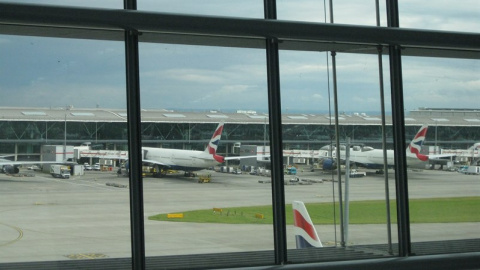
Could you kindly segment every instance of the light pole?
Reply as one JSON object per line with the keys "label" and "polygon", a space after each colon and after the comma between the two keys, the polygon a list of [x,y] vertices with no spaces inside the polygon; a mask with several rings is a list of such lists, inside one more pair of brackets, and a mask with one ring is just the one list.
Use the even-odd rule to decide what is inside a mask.
{"label": "light pole", "polygon": [[67,112],[68,108],[66,106],[65,110],[65,114],[64,127],[64,137],[63,154],[63,161],[67,160],[66,159],[66,145],[67,129]]}
{"label": "light pole", "polygon": [[435,120],[435,148],[434,152],[435,150],[434,154],[437,154],[437,132],[438,122],[439,121]]}
{"label": "light pole", "polygon": [[67,111],[73,106],[69,105],[71,106],[66,105],[65,107],[65,111],[64,128],[64,137],[63,154],[63,161],[66,161],[67,159],[66,154],[66,150],[67,132]]}

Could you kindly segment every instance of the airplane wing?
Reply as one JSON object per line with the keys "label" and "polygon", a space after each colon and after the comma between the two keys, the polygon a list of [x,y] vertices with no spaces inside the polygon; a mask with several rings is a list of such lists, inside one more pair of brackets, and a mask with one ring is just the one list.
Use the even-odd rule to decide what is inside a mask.
{"label": "airplane wing", "polygon": [[448,161],[448,159],[452,159],[451,158],[456,156],[456,154],[434,154],[432,155],[428,155],[428,159],[429,161],[444,162]]}
{"label": "airplane wing", "polygon": [[257,158],[257,155],[254,155],[250,156],[234,156],[224,157],[224,160],[237,160],[251,158]]}
{"label": "airplane wing", "polygon": [[[77,163],[72,162],[66,162],[68,161],[63,162],[53,161],[13,161],[5,159],[0,159],[0,166],[1,170],[5,173],[18,173],[19,171],[19,166],[24,165],[30,165],[51,164],[66,164],[73,165]],[[8,168],[9,166],[13,167],[9,169]]]}
{"label": "airplane wing", "polygon": [[63,164],[74,164],[73,162],[63,161],[14,161],[4,160],[0,160],[0,166],[3,165],[24,165],[43,164],[58,164],[62,163]]}
{"label": "airplane wing", "polygon": [[448,158],[456,156],[456,154],[436,154],[432,155],[428,155],[429,160],[435,159],[439,159]]}

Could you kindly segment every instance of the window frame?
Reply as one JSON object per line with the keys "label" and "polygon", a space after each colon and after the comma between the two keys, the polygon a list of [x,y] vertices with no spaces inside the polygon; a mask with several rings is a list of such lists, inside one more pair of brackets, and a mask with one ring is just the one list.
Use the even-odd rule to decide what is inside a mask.
{"label": "window frame", "polygon": [[[325,51],[337,51],[376,54],[378,46],[390,48],[383,53],[389,54],[393,63],[391,67],[392,77],[399,80],[392,83],[392,88],[401,89],[401,55],[480,59],[480,35],[473,33],[404,29],[398,27],[398,22],[389,23],[389,27],[377,27],[284,21],[276,20],[274,13],[267,13],[268,19],[253,19],[137,11],[132,5],[130,10],[122,10],[25,4],[0,3],[0,34],[103,40],[111,40],[124,41],[126,45],[127,101],[128,106],[129,144],[131,165],[131,195],[132,264],[134,269],[142,269],[146,267],[143,215],[143,193],[141,181],[132,181],[132,178],[141,177],[141,148],[138,61],[138,42],[149,42],[265,49],[272,66],[267,73],[270,81],[278,80],[278,50]],[[406,177],[402,172],[407,168],[405,162],[399,162],[396,166],[397,199],[405,203],[398,207],[403,210],[399,225],[399,256],[404,258],[402,265],[409,268],[418,258],[410,257],[410,244],[408,210],[408,192]],[[393,121],[395,140],[394,148],[398,159],[405,159],[403,144],[405,133],[402,92],[397,93],[392,101],[394,113]],[[285,269],[292,267],[298,269],[299,265],[289,266],[286,254],[284,212],[281,207],[273,212],[280,221],[274,222],[275,240],[275,263]],[[274,149],[279,150],[282,145],[281,130],[281,111],[276,100],[279,96],[279,85],[273,84],[269,96],[273,103],[269,104],[270,114],[270,136]],[[475,263],[479,252],[474,252],[469,255],[462,254],[455,257],[456,261],[464,264]],[[273,187],[273,206],[282,204],[283,198],[282,184],[277,188]],[[277,184],[283,182],[278,165],[273,175]],[[437,260],[442,261],[445,257],[423,256],[426,261]],[[398,18],[398,9],[391,8],[389,18]],[[387,259],[372,260],[372,265],[381,261],[387,269],[389,264]],[[333,268],[341,262],[322,264],[326,269]],[[271,161],[280,165],[282,158]],[[369,263],[361,262],[350,262],[351,265]],[[438,266],[445,267],[445,263]]]}

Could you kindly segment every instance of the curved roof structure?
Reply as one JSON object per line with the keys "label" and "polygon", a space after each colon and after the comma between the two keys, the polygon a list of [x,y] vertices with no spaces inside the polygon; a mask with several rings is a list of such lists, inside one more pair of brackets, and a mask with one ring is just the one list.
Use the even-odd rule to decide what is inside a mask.
{"label": "curved roof structure", "polygon": [[[122,109],[87,108],[40,108],[0,107],[1,120],[6,121],[57,121],[80,122],[127,122],[126,110]],[[142,110],[142,121],[154,123],[217,123],[221,121],[228,123],[262,124],[268,121],[268,114],[250,110],[238,110],[235,112],[207,111],[203,112],[191,112],[167,110]],[[424,124],[442,126],[480,126],[480,109],[436,109],[422,108],[410,112],[405,118],[405,125],[420,125]],[[327,125],[334,121],[334,116],[326,113],[321,114],[305,113],[283,113],[282,118],[282,124]],[[381,125],[381,115],[372,115],[360,112],[358,113],[344,113],[339,116],[339,125]],[[386,124],[391,126],[391,116],[386,116]]]}

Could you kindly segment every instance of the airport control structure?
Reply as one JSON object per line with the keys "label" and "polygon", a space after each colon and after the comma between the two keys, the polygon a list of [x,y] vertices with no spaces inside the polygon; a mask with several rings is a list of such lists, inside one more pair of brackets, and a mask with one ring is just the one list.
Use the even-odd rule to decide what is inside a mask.
{"label": "airport control structure", "polygon": [[[10,155],[12,160],[25,161],[45,161],[46,156],[45,149],[66,149],[67,146],[76,148],[73,153],[70,147],[68,159],[80,163],[96,164],[100,160],[105,164],[117,166],[128,157],[128,135],[126,110],[97,108],[76,108],[70,106],[61,108],[1,107],[0,155]],[[223,156],[258,155],[258,159],[242,164],[254,167],[265,166],[270,160],[262,156],[269,152],[269,144],[268,113],[251,110],[238,110],[234,112],[211,111],[193,112],[166,110],[142,110],[142,146],[195,150],[204,149],[216,125],[222,121],[225,125],[217,152]],[[465,164],[478,161],[478,151],[470,153],[464,152],[475,143],[480,142],[480,109],[419,108],[408,113],[405,117],[405,138],[412,138],[420,126],[427,124],[429,128],[422,154],[456,153],[457,161]],[[284,164],[314,164],[322,158],[321,148],[335,142],[334,116],[327,113],[286,113],[282,115]],[[382,148],[382,124],[381,114],[353,113],[342,113],[338,116],[340,140],[343,144],[348,137],[353,144],[366,145],[377,148]],[[393,146],[391,116],[387,115],[385,119],[386,127],[386,148],[390,150]],[[58,156],[53,159],[65,158],[63,151],[56,151]]]}

